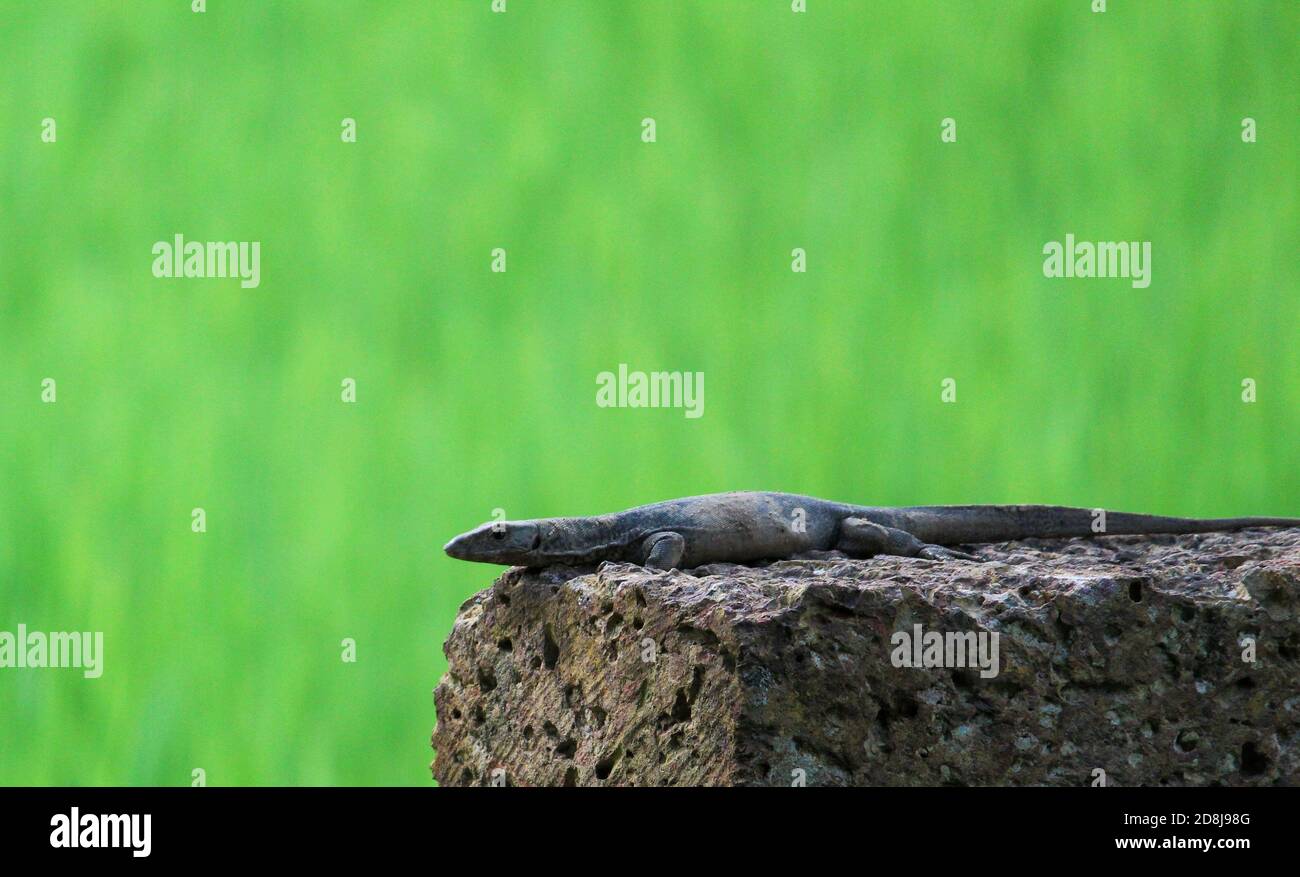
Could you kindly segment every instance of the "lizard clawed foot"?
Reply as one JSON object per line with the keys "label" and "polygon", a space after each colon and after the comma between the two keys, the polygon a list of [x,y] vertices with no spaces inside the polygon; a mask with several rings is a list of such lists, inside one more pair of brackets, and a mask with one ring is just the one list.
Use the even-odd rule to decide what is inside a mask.
{"label": "lizard clawed foot", "polygon": [[667,531],[653,534],[645,540],[644,548],[647,556],[643,565],[648,569],[669,570],[679,567],[685,553],[685,541],[682,535],[676,532]]}
{"label": "lizard clawed foot", "polygon": [[941,546],[927,544],[917,553],[917,557],[935,561],[950,560],[954,559],[981,562],[981,559],[971,554]]}

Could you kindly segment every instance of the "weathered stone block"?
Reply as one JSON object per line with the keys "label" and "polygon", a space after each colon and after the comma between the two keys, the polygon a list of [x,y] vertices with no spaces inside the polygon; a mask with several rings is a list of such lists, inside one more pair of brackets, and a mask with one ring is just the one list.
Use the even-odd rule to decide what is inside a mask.
{"label": "weathered stone block", "polygon": [[[857,561],[831,553],[755,567],[718,565],[669,574],[616,563],[591,569],[510,570],[464,605],[445,647],[450,669],[436,690],[435,776],[443,785],[792,785],[1091,785],[1103,770],[1107,785],[1293,785],[1300,781],[1300,530],[1255,530],[1232,534],[1027,541],[978,547],[985,564],[890,558]],[[917,633],[973,634],[953,643],[996,645],[997,665],[961,666],[961,650],[944,655],[943,666],[902,666],[899,633]]]}

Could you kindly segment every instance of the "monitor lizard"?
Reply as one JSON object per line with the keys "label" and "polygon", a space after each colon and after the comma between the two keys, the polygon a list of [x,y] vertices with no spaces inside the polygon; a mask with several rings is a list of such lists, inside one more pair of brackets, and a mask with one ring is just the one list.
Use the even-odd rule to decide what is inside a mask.
{"label": "monitor lizard", "polygon": [[450,540],[444,549],[452,558],[516,566],[583,565],[607,560],[629,562],[655,569],[691,568],[713,562],[743,563],[788,557],[803,552],[834,549],[856,558],[886,555],[942,560],[979,560],[951,546],[1021,539],[1214,532],[1266,526],[1298,527],[1300,519],[1272,517],[1190,519],[1046,505],[973,505],[898,507],[867,507],[777,492],[731,492],[670,500],[605,515],[490,522]]}

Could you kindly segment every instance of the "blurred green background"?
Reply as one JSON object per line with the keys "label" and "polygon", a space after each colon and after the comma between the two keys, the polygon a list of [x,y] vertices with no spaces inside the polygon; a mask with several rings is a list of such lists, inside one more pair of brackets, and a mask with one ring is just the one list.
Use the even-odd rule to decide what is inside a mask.
{"label": "blurred green background", "polygon": [[[810,0],[801,15],[785,0],[513,0],[497,15],[486,0],[287,2],[212,0],[201,15],[185,0],[0,2],[0,630],[103,630],[106,672],[0,669],[0,783],[189,785],[195,767],[213,784],[429,784],[432,690],[445,666],[440,649],[460,602],[492,581],[496,569],[447,560],[440,545],[502,508],[512,518],[603,512],[669,497],[733,489],[789,490],[872,504],[1044,502],[1188,515],[1300,514],[1300,298],[1298,59],[1300,6],[1292,0],[1114,0],[1098,15],[1087,0],[964,2]],[[705,372],[705,415],[595,407],[596,373],[619,366]],[[1069,232],[1084,240],[1151,240],[1154,281],[1044,279],[1041,246]],[[151,245],[179,233],[193,240],[261,241],[263,281],[153,279]],[[942,118],[957,119],[958,142],[940,143]],[[940,403],[940,381],[957,380],[958,403]],[[808,273],[791,273],[792,248],[807,249]],[[489,272],[494,247],[508,250],[508,272]],[[357,119],[357,143],[340,142],[342,118]],[[641,142],[641,118],[656,118],[658,142]],[[208,532],[191,533],[191,508],[206,509]],[[1258,120],[1258,143],[1241,142],[1244,116]],[[57,143],[40,141],[43,118],[57,120]],[[357,663],[341,661],[342,638],[357,640]],[[40,402],[44,378],[57,380],[57,403]],[[357,403],[340,402],[345,377],[357,380]],[[1245,377],[1258,382],[1258,402],[1240,401]]]}

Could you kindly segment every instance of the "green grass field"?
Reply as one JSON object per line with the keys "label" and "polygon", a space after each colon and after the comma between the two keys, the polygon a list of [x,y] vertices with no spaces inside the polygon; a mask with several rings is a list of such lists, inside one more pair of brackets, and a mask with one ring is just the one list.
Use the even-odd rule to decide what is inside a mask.
{"label": "green grass field", "polygon": [[[442,556],[442,542],[502,509],[512,518],[601,512],[680,495],[735,489],[788,490],[871,504],[1044,502],[1182,515],[1300,515],[1300,117],[1300,6],[1292,0],[1113,0],[1097,15],[1086,0],[811,0],[801,15],[785,0],[513,0],[497,15],[486,0],[268,2],[212,0],[200,15],[184,0],[0,2],[0,629],[103,631],[104,676],[90,681],[76,669],[0,669],[0,784],[187,784],[198,767],[212,784],[429,784],[432,690],[445,666],[440,650],[459,604],[496,573]],[[193,240],[261,241],[261,286],[244,290],[235,279],[155,279],[150,247],[179,233]],[[705,373],[705,414],[596,407],[596,374],[619,366]],[[1042,246],[1065,237],[1153,242],[1152,282],[1044,278]],[[957,142],[940,142],[943,118],[957,120]],[[507,272],[489,271],[495,247],[508,251]],[[793,248],[807,250],[807,273],[791,272]],[[656,119],[657,142],[641,142],[642,118]],[[191,532],[192,508],[206,510],[207,533]],[[1256,119],[1258,142],[1242,142],[1242,118]],[[355,378],[357,402],[340,401],[341,380]],[[357,142],[341,141],[341,119],[356,119]],[[940,401],[943,379],[956,380],[957,403]],[[356,639],[356,663],[341,660],[343,638]],[[1256,381],[1257,402],[1241,401],[1244,378]],[[42,402],[44,379],[57,381],[57,402]]]}

